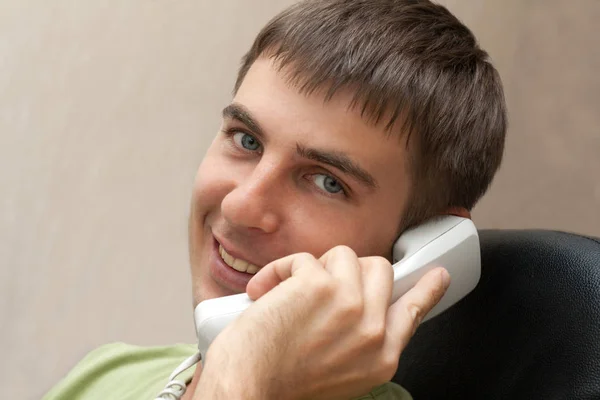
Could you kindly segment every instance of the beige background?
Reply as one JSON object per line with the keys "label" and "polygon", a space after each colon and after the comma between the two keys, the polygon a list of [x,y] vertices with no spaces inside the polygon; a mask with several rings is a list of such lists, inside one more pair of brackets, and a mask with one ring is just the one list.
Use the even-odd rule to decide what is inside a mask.
{"label": "beige background", "polygon": [[[0,324],[0,387],[5,398],[38,399],[90,349],[112,340],[147,345],[194,341],[186,249],[186,221],[189,195],[194,173],[219,122],[219,112],[228,100],[239,58],[267,19],[293,0],[260,0],[193,1],[143,0],[130,1],[0,0]],[[600,235],[600,31],[600,3],[596,0],[449,0],[445,3],[475,31],[485,48],[489,50],[504,79],[511,116],[511,124],[504,166],[487,196],[474,212],[479,227],[510,228],[551,228]]]}

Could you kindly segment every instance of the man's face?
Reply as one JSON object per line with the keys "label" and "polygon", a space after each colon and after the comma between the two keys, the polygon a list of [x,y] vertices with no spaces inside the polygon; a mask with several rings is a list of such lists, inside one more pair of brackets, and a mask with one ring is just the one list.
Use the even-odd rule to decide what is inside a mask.
{"label": "man's face", "polygon": [[270,59],[260,58],[251,67],[231,104],[224,110],[222,128],[213,141],[198,171],[194,186],[190,219],[190,254],[195,304],[206,299],[243,292],[255,269],[289,254],[307,252],[319,257],[335,245],[348,245],[360,256],[380,255],[389,258],[407,198],[409,185],[405,147],[396,135],[387,136],[383,126],[374,126],[362,119],[358,110],[350,109],[351,93],[340,93],[326,103],[322,93],[304,95],[287,83],[283,72],[278,72]]}

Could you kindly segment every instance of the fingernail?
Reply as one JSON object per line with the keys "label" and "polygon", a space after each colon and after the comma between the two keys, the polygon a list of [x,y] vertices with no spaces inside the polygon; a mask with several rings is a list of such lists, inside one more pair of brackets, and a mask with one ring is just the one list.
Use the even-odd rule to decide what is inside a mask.
{"label": "fingernail", "polygon": [[450,276],[446,269],[442,269],[441,272],[441,277],[444,288],[445,289],[447,289],[449,287],[450,283]]}

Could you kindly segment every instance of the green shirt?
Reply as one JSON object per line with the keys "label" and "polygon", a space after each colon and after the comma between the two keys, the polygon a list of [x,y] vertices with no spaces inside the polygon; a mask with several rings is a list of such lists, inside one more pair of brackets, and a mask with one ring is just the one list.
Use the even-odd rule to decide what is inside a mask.
{"label": "green shirt", "polygon": [[[45,396],[42,400],[61,400],[65,399],[74,400],[153,400],[164,388],[171,373],[184,360],[197,352],[197,347],[193,345],[183,344],[161,347],[141,347],[129,345],[122,343],[116,343],[103,346],[91,352],[60,382]],[[410,394],[401,387],[393,383],[388,383],[378,387],[368,394],[356,400],[412,400]],[[195,372],[193,367],[178,375],[177,379],[188,383]]]}

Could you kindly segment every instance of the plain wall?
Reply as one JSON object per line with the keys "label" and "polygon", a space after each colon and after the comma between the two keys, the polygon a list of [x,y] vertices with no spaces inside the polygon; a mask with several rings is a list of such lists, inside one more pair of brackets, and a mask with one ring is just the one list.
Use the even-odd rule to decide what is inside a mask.
{"label": "plain wall", "polygon": [[[6,398],[38,399],[92,348],[116,340],[145,346],[194,341],[186,236],[190,191],[196,169],[220,122],[220,110],[228,102],[239,60],[262,25],[292,0],[162,1],[131,1],[3,0],[0,5],[0,291],[3,300],[0,304],[0,385]],[[504,80],[510,113],[510,127],[504,164],[490,191],[473,213],[480,228],[541,228],[565,230],[600,236],[600,54],[599,37],[600,3],[596,0],[507,0],[449,0],[444,3],[471,27],[492,57]]]}

